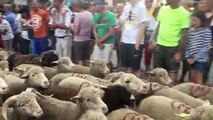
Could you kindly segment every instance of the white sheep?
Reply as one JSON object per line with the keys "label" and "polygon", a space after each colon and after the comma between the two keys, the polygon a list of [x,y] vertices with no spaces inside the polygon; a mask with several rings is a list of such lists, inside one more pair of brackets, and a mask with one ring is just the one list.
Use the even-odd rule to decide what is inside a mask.
{"label": "white sheep", "polygon": [[[2,115],[4,119],[5,120],[10,120],[27,119],[29,117],[34,117],[38,118],[42,116],[43,114],[43,112],[35,97],[35,96],[36,95],[29,91],[25,91],[19,94],[20,95],[15,95],[7,99],[4,103],[2,107]],[[13,105],[14,107],[13,111],[8,115],[8,109],[10,105]],[[7,117],[9,116],[14,116],[11,118]],[[21,119],[20,117],[21,115]]]}
{"label": "white sheep", "polygon": [[81,118],[78,120],[108,120],[104,113],[102,111],[98,110],[87,110],[82,116],[81,114]]}
{"label": "white sheep", "polygon": [[39,67],[34,67],[30,69],[24,73],[21,77],[21,78],[11,74],[5,75],[2,76],[2,77],[5,81],[9,88],[9,94],[13,95],[16,94],[17,94],[23,91],[28,87],[39,88],[48,88],[50,84],[48,80],[45,76],[43,72],[43,69]]}
{"label": "white sheep", "polygon": [[127,87],[127,89],[131,91],[132,94],[137,94],[143,92],[141,93],[146,93],[148,88],[147,87],[146,83],[142,81],[142,80],[138,78],[134,75],[129,73],[126,73],[122,75],[122,77],[112,83],[112,84],[117,85],[117,84],[122,85],[126,87]]}
{"label": "white sheep", "polygon": [[[198,99],[197,99],[186,94],[175,89],[164,86],[158,83],[154,83],[150,82],[151,83],[147,83],[147,87],[149,91],[146,93],[149,93],[151,95],[155,95],[164,96],[172,99],[177,100],[186,104],[194,108],[195,108],[205,103],[203,102],[205,101]],[[141,93],[144,92],[143,90]]]}
{"label": "white sheep", "polygon": [[163,68],[156,68],[152,70],[153,71],[148,72],[147,71],[148,75],[147,81],[150,82],[155,82],[159,83],[163,85],[167,85],[168,86],[172,84],[173,82],[169,76],[167,70],[166,70]]}
{"label": "white sheep", "polygon": [[93,86],[82,89],[78,94],[78,95],[72,98],[72,101],[76,101],[76,104],[72,102],[63,101],[47,96],[42,95],[35,90],[32,90],[32,92],[36,94],[36,99],[43,111],[44,115],[41,119],[37,119],[40,120],[78,120],[81,116],[84,113],[88,110],[92,109],[95,110],[101,110],[101,112],[106,113],[108,112],[108,109],[106,104],[101,100],[101,96],[103,95],[103,91],[94,87],[91,87]]}
{"label": "white sheep", "polygon": [[[213,107],[212,105],[204,103],[204,104],[196,108],[193,108],[181,102],[162,96],[152,96],[143,100],[140,104],[138,108],[139,113],[145,114],[157,120],[179,120],[182,118],[180,117],[185,117],[182,119],[193,120],[211,120],[213,119],[213,115],[209,113],[212,113]],[[181,114],[185,114],[186,116],[181,116]]]}
{"label": "white sheep", "polygon": [[8,52],[3,50],[0,50],[0,60],[7,60],[8,58]]}
{"label": "white sheep", "polygon": [[9,71],[9,65],[8,61],[0,61],[0,71]]}
{"label": "white sheep", "polygon": [[172,87],[173,88],[177,90],[187,94],[196,98],[201,98],[199,99],[207,100],[211,103],[213,103],[213,88],[211,87],[210,87],[203,85],[192,83],[183,83]]}
{"label": "white sheep", "polygon": [[[107,119],[110,120],[155,120],[146,115],[140,114],[138,112],[128,109],[123,108],[121,109],[120,109],[113,111],[107,115]],[[158,120],[157,118],[156,120]]]}
{"label": "white sheep", "polygon": [[102,60],[101,60],[90,61],[90,67],[86,67],[81,65],[77,65],[73,64],[70,58],[68,57],[62,57],[62,59],[61,57],[58,61],[52,62],[57,64],[56,68],[58,73],[68,73],[70,72],[75,73],[86,74],[90,74],[96,77],[103,78],[110,72],[109,68],[107,66],[107,62],[106,62]]}
{"label": "white sheep", "polygon": [[9,92],[9,88],[7,84],[4,79],[0,77],[0,95],[3,94],[7,94]]}

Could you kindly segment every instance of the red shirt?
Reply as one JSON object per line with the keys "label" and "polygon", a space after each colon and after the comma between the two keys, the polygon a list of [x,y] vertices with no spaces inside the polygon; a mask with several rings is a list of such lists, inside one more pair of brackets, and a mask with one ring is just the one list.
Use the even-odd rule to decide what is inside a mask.
{"label": "red shirt", "polygon": [[48,35],[48,29],[49,15],[47,11],[40,9],[39,10],[35,12],[36,11],[31,11],[30,13],[32,25],[33,25],[33,29],[34,33],[33,33],[35,38],[47,37]]}

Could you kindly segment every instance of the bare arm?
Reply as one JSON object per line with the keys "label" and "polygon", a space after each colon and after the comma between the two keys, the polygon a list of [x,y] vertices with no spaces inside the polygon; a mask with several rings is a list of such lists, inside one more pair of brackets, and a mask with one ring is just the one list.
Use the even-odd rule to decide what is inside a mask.
{"label": "bare arm", "polygon": [[136,42],[135,46],[136,50],[139,50],[140,45],[142,41],[142,39],[144,36],[145,27],[145,23],[144,22],[140,24],[139,25],[139,30],[137,35]]}
{"label": "bare arm", "polygon": [[[97,33],[96,28],[97,27],[93,26],[93,32],[95,39],[96,40],[98,40],[98,36]],[[96,41],[96,42],[97,42],[98,41]]]}

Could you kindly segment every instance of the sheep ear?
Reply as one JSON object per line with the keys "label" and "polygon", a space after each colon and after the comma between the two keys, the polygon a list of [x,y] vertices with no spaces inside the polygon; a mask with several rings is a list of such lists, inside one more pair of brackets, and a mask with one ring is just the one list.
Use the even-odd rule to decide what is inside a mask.
{"label": "sheep ear", "polygon": [[77,96],[72,97],[74,98],[70,98],[71,101],[75,103],[81,98],[81,97],[77,95]]}
{"label": "sheep ear", "polygon": [[154,75],[156,74],[152,71],[148,71],[148,72],[145,73],[147,74]]}
{"label": "sheep ear", "polygon": [[60,62],[58,61],[53,61],[52,64],[58,64]]}
{"label": "sheep ear", "polygon": [[26,79],[30,76],[27,74],[25,74],[21,76],[21,78]]}

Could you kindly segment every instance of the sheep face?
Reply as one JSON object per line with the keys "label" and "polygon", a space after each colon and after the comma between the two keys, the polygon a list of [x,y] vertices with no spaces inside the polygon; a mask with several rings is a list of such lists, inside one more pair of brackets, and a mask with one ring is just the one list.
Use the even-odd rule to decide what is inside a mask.
{"label": "sheep face", "polygon": [[3,60],[7,60],[8,56],[8,55],[7,51],[0,51],[0,61]]}
{"label": "sheep face", "polygon": [[200,106],[195,109],[192,110],[190,114],[192,119],[193,120],[212,120],[213,118],[212,112],[213,110],[213,106],[209,104],[211,103],[207,102],[205,103],[204,104]]}
{"label": "sheep face", "polygon": [[17,106],[16,110],[23,115],[36,117],[37,118],[41,117],[43,114],[43,112],[41,108],[37,102],[35,98],[30,99],[28,102],[23,103],[25,102],[22,103],[21,101],[20,104],[17,100]]}
{"label": "sheep face", "polygon": [[148,73],[148,81],[151,82],[157,82],[163,85],[167,85],[168,86],[172,84],[172,81],[168,74],[168,73],[165,69],[161,68],[157,68],[149,72]]}
{"label": "sheep face", "polygon": [[56,67],[59,73],[60,72],[68,72],[71,67],[74,66],[74,65],[69,57],[63,57],[61,58],[57,61],[52,62],[53,64],[57,64]]}
{"label": "sheep face", "polygon": [[123,75],[120,79],[113,83],[114,84],[120,84],[126,86],[124,87],[128,87],[126,88],[131,91],[131,93],[135,94],[143,92],[145,93],[149,90],[148,89],[145,83],[134,75],[132,74],[127,74],[127,73]]}
{"label": "sheep face", "polygon": [[9,65],[8,61],[0,61],[0,70],[5,71],[9,71]]}
{"label": "sheep face", "polygon": [[44,74],[43,71],[44,73],[43,69],[42,69],[38,67],[33,67],[35,68],[32,68],[23,75],[22,78],[26,78],[27,79],[26,82],[29,82],[27,83],[31,86],[46,88],[47,88],[51,85],[50,84],[48,80]]}
{"label": "sheep face", "polygon": [[90,63],[90,71],[91,75],[93,75],[99,77],[105,77],[105,75],[107,75],[110,71],[107,65],[107,62],[103,60],[96,60],[94,61],[90,61],[91,65]]}
{"label": "sheep face", "polygon": [[100,110],[104,113],[107,113],[108,112],[108,108],[106,104],[102,101],[101,97],[103,96],[103,91],[99,89],[92,86],[86,88],[84,88],[80,90],[79,94],[75,97],[73,98],[78,100],[77,101],[77,102],[83,110],[93,109],[96,110]]}
{"label": "sheep face", "polygon": [[7,111],[9,108],[9,106],[13,106],[14,110],[17,113],[15,114],[19,114],[25,116],[29,116],[39,118],[43,115],[43,112],[41,108],[36,100],[36,95],[34,93],[27,91],[25,91],[23,92],[18,95],[13,96],[7,99],[4,103],[2,107],[2,115],[5,119],[6,120],[7,120]]}
{"label": "sheep face", "polygon": [[0,94],[7,94],[9,92],[9,88],[5,81],[2,79],[4,78],[0,78]]}

